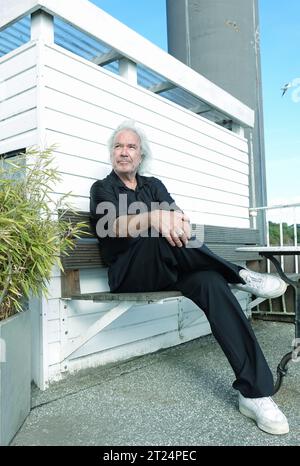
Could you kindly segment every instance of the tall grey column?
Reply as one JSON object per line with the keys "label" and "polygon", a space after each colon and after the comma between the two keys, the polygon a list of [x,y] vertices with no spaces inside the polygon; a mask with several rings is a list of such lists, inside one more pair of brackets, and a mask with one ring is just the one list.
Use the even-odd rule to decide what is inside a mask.
{"label": "tall grey column", "polygon": [[[246,129],[245,134],[249,141],[250,159],[250,207],[267,205],[264,141],[262,94],[259,41],[259,31],[258,4],[257,0],[167,0],[168,43],[169,53],[189,66],[255,110],[255,126],[253,130]],[[265,240],[265,226],[264,217],[262,213],[258,218],[258,227],[261,232],[261,240]]]}

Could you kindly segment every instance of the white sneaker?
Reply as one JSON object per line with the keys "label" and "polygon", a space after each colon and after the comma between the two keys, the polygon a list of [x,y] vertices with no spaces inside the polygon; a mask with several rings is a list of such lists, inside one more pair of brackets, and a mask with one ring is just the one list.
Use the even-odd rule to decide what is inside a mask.
{"label": "white sneaker", "polygon": [[241,269],[239,273],[245,282],[245,284],[234,284],[234,287],[239,289],[250,293],[255,295],[259,297],[268,298],[275,298],[281,296],[286,291],[287,287],[287,283],[277,276],[265,273],[260,273],[252,271],[248,269]]}
{"label": "white sneaker", "polygon": [[268,433],[278,435],[285,434],[289,432],[289,425],[286,417],[281,411],[271,397],[251,398],[246,398],[239,392],[239,411],[244,415],[256,421],[258,427],[262,430]]}

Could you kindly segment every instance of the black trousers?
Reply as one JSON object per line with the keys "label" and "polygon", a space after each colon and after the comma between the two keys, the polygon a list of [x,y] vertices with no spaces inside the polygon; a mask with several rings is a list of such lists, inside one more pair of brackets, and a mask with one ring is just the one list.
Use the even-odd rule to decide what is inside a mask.
{"label": "black trousers", "polygon": [[[135,292],[169,290],[178,290],[203,310],[210,324],[212,332],[226,356],[236,376],[233,387],[238,390],[246,397],[258,397],[271,396],[274,392],[274,384],[272,374],[248,320],[245,316],[237,300],[229,288],[228,283],[239,283],[244,282],[239,275],[240,267],[227,261],[216,255],[203,244],[195,248],[195,240],[192,247],[172,247],[163,237],[155,238],[140,238],[133,246],[128,254],[128,267],[120,285],[113,291],[120,292]],[[111,275],[116,271],[118,266],[117,261],[110,270]]]}

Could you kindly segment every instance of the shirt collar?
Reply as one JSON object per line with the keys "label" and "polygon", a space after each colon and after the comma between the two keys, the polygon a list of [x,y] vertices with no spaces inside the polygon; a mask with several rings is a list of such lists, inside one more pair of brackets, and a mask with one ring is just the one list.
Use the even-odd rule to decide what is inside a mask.
{"label": "shirt collar", "polygon": [[[113,169],[110,174],[113,180],[113,183],[118,186],[121,187],[128,189],[127,187],[119,177]],[[136,176],[137,182],[137,187],[140,188],[141,188],[145,181],[144,177],[140,175],[137,172]]]}

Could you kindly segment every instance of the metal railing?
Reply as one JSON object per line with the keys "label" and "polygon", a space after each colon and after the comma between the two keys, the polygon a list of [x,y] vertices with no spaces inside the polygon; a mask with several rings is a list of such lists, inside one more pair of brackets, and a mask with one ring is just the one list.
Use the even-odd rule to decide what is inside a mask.
{"label": "metal railing", "polygon": [[[289,204],[281,204],[277,205],[252,208],[250,210],[250,215],[253,220],[253,225],[256,226],[256,216],[261,213],[265,216],[266,227],[266,246],[286,246],[288,245],[299,246],[300,242],[300,203],[291,203]],[[292,320],[295,314],[295,299],[294,292],[290,286],[286,292],[281,298],[264,300],[261,298],[252,312],[253,315],[259,315],[267,318],[276,317],[280,320]],[[300,278],[299,267],[299,256],[280,256],[280,261],[282,269],[287,275],[296,280]],[[266,268],[267,272],[276,273],[272,264],[267,260]]]}

